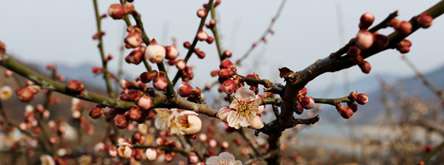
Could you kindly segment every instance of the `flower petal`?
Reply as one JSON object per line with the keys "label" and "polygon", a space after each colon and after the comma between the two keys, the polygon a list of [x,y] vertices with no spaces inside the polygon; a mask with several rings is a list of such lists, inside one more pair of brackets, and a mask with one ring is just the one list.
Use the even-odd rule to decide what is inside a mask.
{"label": "flower petal", "polygon": [[240,88],[239,88],[236,92],[234,96],[238,99],[241,99],[247,101],[251,101],[255,100],[255,93],[251,90],[247,88],[243,87],[242,87]]}

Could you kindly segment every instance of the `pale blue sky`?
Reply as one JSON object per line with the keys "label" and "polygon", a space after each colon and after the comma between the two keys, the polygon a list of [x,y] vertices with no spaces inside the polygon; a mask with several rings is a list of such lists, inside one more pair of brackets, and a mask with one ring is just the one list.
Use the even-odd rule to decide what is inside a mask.
{"label": "pale blue sky", "polygon": [[[96,27],[92,0],[46,0],[42,1],[28,0],[5,1],[0,7],[0,20],[3,24],[0,28],[0,40],[6,43],[8,52],[25,61],[35,63],[61,63],[69,65],[77,65],[83,63],[100,64],[99,53],[95,43],[90,37],[96,32]],[[304,1],[288,0],[280,19],[276,23],[274,29],[276,34],[268,37],[268,44],[260,46],[250,55],[249,59],[257,58],[259,63],[250,62],[246,67],[239,69],[239,73],[245,74],[259,67],[257,71],[265,78],[273,79],[277,78],[277,68],[286,66],[295,70],[300,70],[312,63],[317,59],[326,57],[341,46],[338,31],[336,5],[337,0],[325,1],[318,0]],[[219,25],[223,40],[223,47],[232,50],[234,60],[241,56],[258,37],[262,34],[274,15],[281,1],[275,0],[223,0],[222,4],[217,8]],[[136,0],[135,8],[142,13],[142,17],[149,36],[156,39],[162,44],[171,44],[171,38],[176,37],[180,45],[185,41],[189,41],[193,39],[199,20],[196,16],[196,12],[206,0]],[[357,33],[360,15],[366,12],[374,13],[377,23],[395,10],[399,10],[399,19],[408,19],[440,1],[386,0],[341,0],[345,28],[345,37],[347,41]],[[438,67],[444,64],[444,57],[442,49],[444,42],[444,18],[439,18],[434,21],[432,27],[426,30],[420,30],[408,38],[414,43],[408,55],[415,63],[420,70],[427,71]],[[397,51],[390,50],[368,59],[373,67],[371,74],[389,73],[403,76],[413,73],[400,59]],[[207,56],[204,63],[195,57],[191,58],[191,63],[196,66],[195,70],[196,80],[207,80],[209,76],[209,70],[216,69],[218,64],[215,46],[200,42],[197,46],[206,52]],[[124,23],[108,18],[103,21],[103,30],[107,32],[104,38],[106,52],[117,55],[121,40]],[[351,80],[363,77],[358,67],[353,67],[347,71]],[[326,86],[331,78],[330,74],[316,79],[311,86],[316,85]],[[99,2],[101,13],[105,13],[110,4],[119,2],[117,0],[103,0]],[[144,70],[142,66],[132,66],[125,64],[126,72],[131,72],[135,75]],[[179,50],[182,58],[187,52],[179,45]],[[338,79],[342,79],[343,73],[337,73]],[[115,66],[117,59],[109,65]],[[381,32],[387,35],[387,30]],[[195,83],[200,85],[205,82]]]}

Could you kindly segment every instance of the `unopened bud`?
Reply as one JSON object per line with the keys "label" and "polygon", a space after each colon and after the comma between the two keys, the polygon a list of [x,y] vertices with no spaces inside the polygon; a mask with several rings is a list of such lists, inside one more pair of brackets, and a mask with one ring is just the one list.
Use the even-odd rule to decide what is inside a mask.
{"label": "unopened bud", "polygon": [[205,58],[206,55],[205,52],[201,51],[199,48],[195,48],[194,52],[198,57],[198,58],[202,59]]}
{"label": "unopened bud", "polygon": [[137,103],[137,104],[139,107],[140,108],[143,110],[148,110],[153,106],[153,102],[151,97],[147,95],[145,95],[139,99]]}
{"label": "unopened bud", "polygon": [[371,66],[369,62],[365,61],[362,62],[358,64],[358,65],[363,73],[368,74],[370,72],[371,68]]}
{"label": "unopened bud", "polygon": [[172,60],[176,59],[179,55],[179,53],[176,47],[174,46],[165,46],[166,52],[166,58]]}
{"label": "unopened bud", "polygon": [[127,113],[128,119],[133,120],[131,121],[135,121],[139,120],[142,115],[142,114],[138,106],[134,106],[130,108]]}
{"label": "unopened bud", "polygon": [[205,10],[206,9],[199,9],[196,14],[197,14],[198,17],[201,18],[205,17],[207,13]]}
{"label": "unopened bud", "polygon": [[397,27],[395,28],[397,32],[401,34],[402,35],[407,35],[411,33],[412,29],[412,24],[410,22],[406,21],[401,21]]}
{"label": "unopened bud", "polygon": [[183,82],[179,85],[178,90],[178,94],[183,97],[187,97],[192,94],[191,93],[191,92],[193,88],[192,87],[192,86],[185,82]]}
{"label": "unopened bud", "polygon": [[165,72],[161,72],[163,71],[159,72],[158,76],[154,78],[154,80],[153,84],[156,89],[161,90],[165,90],[168,84],[167,80],[165,76]]}
{"label": "unopened bud", "polygon": [[125,43],[131,48],[135,48],[140,47],[143,42],[143,39],[141,34],[139,33],[141,32],[132,31],[134,32],[130,32],[125,39]]}
{"label": "unopened bud", "polygon": [[368,29],[368,27],[370,27],[373,22],[375,18],[373,14],[368,12],[366,13],[365,13],[361,16],[360,21],[359,27],[361,30],[364,29]]}
{"label": "unopened bud", "polygon": [[311,97],[302,97],[300,102],[301,102],[302,107],[304,107],[306,109],[313,109],[315,107],[315,103],[313,98]]}
{"label": "unopened bud", "polygon": [[400,53],[404,54],[409,52],[410,50],[410,48],[412,44],[409,40],[405,39],[401,41],[397,44],[396,50],[397,49]]}
{"label": "unopened bud", "polygon": [[187,66],[185,60],[181,59],[179,60],[177,60],[175,64],[178,69],[180,70],[184,70],[186,67]]}
{"label": "unopened bud", "polygon": [[114,19],[123,19],[125,15],[125,11],[124,6],[123,6],[120,4],[113,4],[109,7],[108,11],[108,15],[109,15]]}
{"label": "unopened bud", "polygon": [[115,123],[116,127],[122,129],[127,127],[128,125],[128,121],[126,115],[122,114],[115,116],[114,121],[114,125]]}
{"label": "unopened bud", "polygon": [[77,94],[83,91],[84,90],[84,86],[82,82],[75,80],[71,80],[67,82],[66,89],[68,92],[75,93]]}
{"label": "unopened bud", "polygon": [[223,55],[225,58],[229,58],[233,56],[232,55],[231,51],[227,50],[226,49],[223,53]]}
{"label": "unopened bud", "polygon": [[429,28],[432,24],[433,18],[430,14],[426,13],[424,13],[422,14],[416,18],[416,20],[419,26],[423,28]]}
{"label": "unopened bud", "polygon": [[344,110],[338,111],[341,116],[346,119],[349,119],[353,114],[353,110],[351,108],[347,107],[346,108],[342,109]]}
{"label": "unopened bud", "polygon": [[214,42],[214,38],[210,36],[208,36],[208,38],[206,40],[207,43],[210,44]]}
{"label": "unopened bud", "polygon": [[154,38],[146,48],[145,53],[145,58],[149,60],[150,62],[155,63],[160,63],[165,59],[166,53],[165,47],[164,47],[161,45],[157,44],[156,40]]}
{"label": "unopened bud", "polygon": [[378,50],[382,50],[386,48],[387,48],[387,47],[389,43],[389,38],[387,36],[380,34],[376,34],[375,36],[375,40],[373,44],[373,47]]}
{"label": "unopened bud", "polygon": [[368,101],[368,95],[364,93],[359,93],[356,98],[356,102],[359,104],[363,105],[367,103]]}
{"label": "unopened bud", "polygon": [[94,119],[96,119],[102,116],[104,112],[104,110],[102,106],[100,105],[98,105],[92,109],[91,110],[89,114],[90,117]]}
{"label": "unopened bud", "polygon": [[207,40],[208,36],[208,34],[202,30],[197,33],[197,38],[199,41],[203,41]]}
{"label": "unopened bud", "polygon": [[230,80],[225,80],[222,85],[223,91],[228,94],[229,94],[233,93],[236,89],[236,84],[234,80],[228,79]]}
{"label": "unopened bud", "polygon": [[362,30],[360,31],[359,31],[356,37],[355,42],[356,46],[361,49],[364,50],[365,50],[371,47],[374,41],[374,37],[372,33],[366,30]]}
{"label": "unopened bud", "polygon": [[190,42],[186,41],[183,43],[183,46],[188,49],[192,46],[191,45]]}

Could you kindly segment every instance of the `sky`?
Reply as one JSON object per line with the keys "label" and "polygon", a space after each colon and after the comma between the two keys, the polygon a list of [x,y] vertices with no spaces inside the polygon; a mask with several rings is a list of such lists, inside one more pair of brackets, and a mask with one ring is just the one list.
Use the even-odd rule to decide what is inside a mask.
{"label": "sky", "polygon": [[[245,75],[256,71],[263,78],[278,81],[278,68],[285,66],[295,71],[303,69],[317,60],[326,57],[340,47],[357,33],[360,16],[367,11],[374,14],[376,18],[375,23],[379,22],[394,10],[399,10],[398,19],[407,20],[420,13],[439,1],[386,0],[340,0],[322,1],[318,0],[304,1],[288,0],[282,12],[273,29],[275,34],[267,37],[268,43],[257,47],[252,53],[242,67],[238,69],[239,73]],[[54,64],[75,66],[85,63],[100,66],[100,58],[97,46],[97,41],[92,40],[92,35],[96,33],[96,25],[92,0],[47,0],[43,1],[27,0],[15,0],[4,3],[0,7],[0,20],[3,24],[0,28],[0,38],[7,46],[7,52],[26,62],[33,63]],[[233,52],[233,59],[239,58],[246,52],[253,42],[260,37],[276,13],[281,1],[275,0],[223,0],[220,6],[216,9],[218,17],[218,26],[222,40],[222,47]],[[141,13],[149,38],[155,38],[160,44],[171,45],[173,36],[178,40],[180,54],[179,58],[183,58],[187,51],[180,45],[185,41],[192,41],[200,20],[196,15],[196,11],[207,1],[199,0],[135,0],[135,7]],[[425,30],[421,29],[409,37],[413,44],[411,52],[407,55],[424,73],[444,65],[443,49],[444,43],[444,33],[439,30],[444,29],[444,18],[438,17],[430,28]],[[389,74],[400,76],[406,76],[412,74],[411,69],[401,60],[398,51],[389,50],[367,59],[373,65],[370,75]],[[206,52],[207,56],[204,61],[193,56],[189,63],[195,67],[194,71],[196,76],[194,84],[201,86],[209,80],[214,81],[209,75],[209,71],[217,69],[219,61],[214,44],[210,45],[204,42],[200,42],[197,47]],[[122,40],[124,26],[124,22],[120,20],[113,20],[109,17],[103,20],[103,29],[106,33],[104,40],[104,46],[107,54],[113,54],[117,57]],[[336,73],[323,75],[313,81],[309,86],[314,88],[327,86],[334,82],[338,83],[355,80],[365,76],[356,65],[350,69]],[[132,75],[138,75],[145,67],[125,64],[125,73]],[[119,2],[117,0],[99,0],[100,13],[106,13],[110,4]],[[343,33],[345,40],[341,39],[338,22],[338,16],[342,16],[344,29]],[[109,63],[112,70],[116,69],[117,59]],[[393,30],[389,29],[380,32],[387,35]],[[338,4],[342,15],[337,15]],[[205,31],[211,34],[210,30]]]}

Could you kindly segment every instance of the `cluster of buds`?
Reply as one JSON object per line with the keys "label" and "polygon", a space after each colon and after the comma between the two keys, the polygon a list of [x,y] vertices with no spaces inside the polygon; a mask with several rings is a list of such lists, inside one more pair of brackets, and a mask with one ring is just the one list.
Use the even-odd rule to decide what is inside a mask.
{"label": "cluster of buds", "polygon": [[222,91],[228,94],[230,94],[237,90],[237,88],[243,86],[243,82],[240,81],[240,77],[236,75],[237,68],[235,66],[230,60],[226,59],[222,61],[221,62],[219,66],[219,70],[215,70],[211,72],[212,77],[213,76],[219,76],[218,80],[222,85],[219,89],[222,93]]}
{"label": "cluster of buds", "polygon": [[[343,118],[348,119],[355,113],[356,113],[358,109],[358,104],[359,104],[362,105],[366,104],[368,102],[368,98],[367,94],[363,93],[359,93],[358,95],[357,91],[354,91],[350,93],[348,97],[351,101],[352,102],[347,102],[347,107],[339,103],[335,105],[336,108],[338,112]],[[355,103],[359,103],[357,104]]]}

